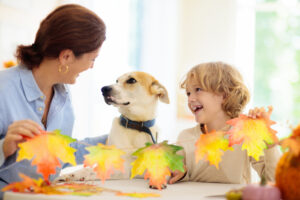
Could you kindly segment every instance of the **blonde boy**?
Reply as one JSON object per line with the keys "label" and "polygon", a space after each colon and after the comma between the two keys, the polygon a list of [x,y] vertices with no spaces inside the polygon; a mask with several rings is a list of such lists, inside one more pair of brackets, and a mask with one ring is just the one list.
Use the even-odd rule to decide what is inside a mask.
{"label": "blonde boy", "polygon": [[[196,164],[194,154],[196,141],[200,135],[213,130],[220,130],[227,131],[231,128],[225,122],[238,116],[248,102],[250,97],[249,91],[243,82],[242,77],[238,71],[230,65],[220,62],[213,62],[200,64],[192,68],[188,73],[186,78],[180,86],[186,90],[188,98],[188,105],[195,118],[196,122],[199,124],[194,127],[184,130],[179,134],[178,140],[178,144],[184,148],[182,152],[185,158],[186,173],[175,171],[169,181],[170,185],[180,180],[184,180],[204,182],[235,183],[251,183],[251,178],[250,167],[252,166],[260,176],[264,175],[270,181],[274,180],[275,171],[275,167],[280,155],[279,151],[275,146],[266,150],[264,156],[258,161],[248,156],[246,151],[241,151],[241,145],[234,145],[234,151],[226,151],[222,157],[222,161],[219,164],[219,169],[205,161],[201,160]],[[262,109],[249,110],[249,116],[256,118],[257,116],[271,114]]]}

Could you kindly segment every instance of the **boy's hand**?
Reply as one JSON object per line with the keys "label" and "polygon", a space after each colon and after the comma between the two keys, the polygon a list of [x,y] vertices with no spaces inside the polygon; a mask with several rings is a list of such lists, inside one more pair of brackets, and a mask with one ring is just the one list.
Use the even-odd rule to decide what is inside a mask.
{"label": "boy's hand", "polygon": [[[273,107],[272,106],[268,106],[268,113],[264,108],[264,107],[251,109],[249,110],[248,117],[250,117],[254,119],[262,117],[263,118],[270,118],[270,116],[273,110]],[[266,144],[268,148],[268,149],[273,147],[277,144],[267,144],[266,142]]]}
{"label": "boy's hand", "polygon": [[3,144],[3,150],[5,158],[6,158],[13,154],[17,151],[19,143],[24,141],[25,138],[31,138],[40,133],[41,128],[40,125],[35,122],[31,120],[19,120],[21,121],[16,121],[9,125],[6,136],[5,136]]}
{"label": "boy's hand", "polygon": [[268,112],[266,111],[264,107],[251,109],[249,110],[248,117],[249,117],[254,119],[262,117],[265,118],[269,118],[273,110],[273,107],[272,106],[268,106],[268,110],[269,108]]}
{"label": "boy's hand", "polygon": [[185,165],[184,167],[184,172],[178,171],[180,170],[175,170],[175,171],[171,173],[171,178],[169,180],[169,184],[171,184],[175,183],[183,178],[184,178],[185,174],[186,176],[187,170]]}

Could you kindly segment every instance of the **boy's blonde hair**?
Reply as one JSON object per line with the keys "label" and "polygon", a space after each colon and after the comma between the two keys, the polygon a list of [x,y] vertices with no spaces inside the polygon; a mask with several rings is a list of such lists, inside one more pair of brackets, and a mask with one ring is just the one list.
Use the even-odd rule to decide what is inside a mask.
{"label": "boy's blonde hair", "polygon": [[243,82],[243,79],[240,73],[233,67],[225,63],[221,62],[210,62],[197,65],[190,70],[187,74],[185,80],[181,84],[181,88],[186,89],[187,84],[191,81],[195,81],[199,86],[202,90],[224,96],[224,100],[222,104],[222,108],[226,114],[232,118],[236,117],[240,114],[242,110],[249,101],[250,97],[249,91]]}

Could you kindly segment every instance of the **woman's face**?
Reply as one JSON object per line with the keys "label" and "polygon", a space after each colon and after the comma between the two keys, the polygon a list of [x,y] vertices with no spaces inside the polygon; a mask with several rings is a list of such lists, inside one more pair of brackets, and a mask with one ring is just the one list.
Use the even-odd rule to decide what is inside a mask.
{"label": "woman's face", "polygon": [[69,70],[66,74],[66,77],[65,82],[69,84],[73,84],[75,83],[77,78],[81,72],[85,71],[90,68],[93,68],[95,59],[97,58],[100,48],[99,48],[94,51],[82,54],[79,58],[74,57],[73,61],[70,62],[68,66],[69,66]]}

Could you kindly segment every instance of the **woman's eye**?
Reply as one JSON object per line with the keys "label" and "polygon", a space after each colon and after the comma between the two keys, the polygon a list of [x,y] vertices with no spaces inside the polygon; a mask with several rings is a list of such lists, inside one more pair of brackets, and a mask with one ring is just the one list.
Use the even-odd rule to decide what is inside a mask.
{"label": "woman's eye", "polygon": [[132,78],[131,78],[127,80],[126,83],[131,84],[133,84],[137,82],[136,79]]}
{"label": "woman's eye", "polygon": [[197,93],[199,91],[201,91],[201,88],[196,88]]}
{"label": "woman's eye", "polygon": [[189,96],[190,96],[190,92],[187,92],[186,95]]}

